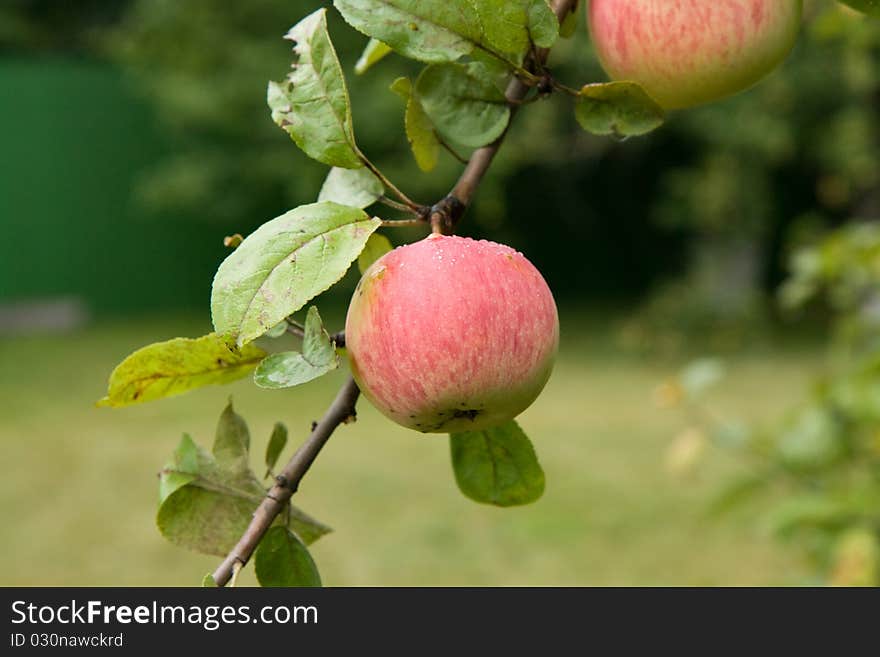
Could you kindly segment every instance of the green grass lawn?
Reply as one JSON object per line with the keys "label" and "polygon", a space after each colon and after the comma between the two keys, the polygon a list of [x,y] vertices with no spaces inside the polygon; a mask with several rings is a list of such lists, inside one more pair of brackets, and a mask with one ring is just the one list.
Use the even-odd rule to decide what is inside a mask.
{"label": "green grass lawn", "polygon": [[[675,367],[618,352],[605,331],[563,314],[562,358],[543,396],[519,419],[535,444],[547,476],[547,492],[538,503],[524,508],[500,509],[474,504],[459,493],[452,477],[446,436],[415,434],[390,424],[363,401],[358,421],[335,434],[300,487],[298,504],[336,529],[312,547],[326,585],[731,585],[798,584],[807,572],[798,555],[761,535],[749,514],[707,521],[706,501],[736,466],[714,454],[691,482],[672,478],[663,469],[664,450],[681,426],[681,416],[652,406],[651,391]],[[286,422],[295,446],[332,397],[344,374],[339,372],[298,390],[261,392],[247,379],[228,388],[211,388],[163,401],[117,410],[94,408],[114,364],[137,346],[176,335],[199,335],[208,329],[194,320],[161,320],[98,325],[70,336],[5,339],[0,343],[0,383],[3,474],[0,484],[0,542],[3,546],[2,585],[197,585],[218,559],[187,552],[165,542],[156,529],[157,473],[184,431],[208,446],[228,394],[250,424],[257,465],[275,420]],[[754,418],[765,418],[799,398],[818,357],[806,352],[766,350],[732,359],[730,375],[714,396],[718,405]],[[242,580],[253,582],[249,567]]]}

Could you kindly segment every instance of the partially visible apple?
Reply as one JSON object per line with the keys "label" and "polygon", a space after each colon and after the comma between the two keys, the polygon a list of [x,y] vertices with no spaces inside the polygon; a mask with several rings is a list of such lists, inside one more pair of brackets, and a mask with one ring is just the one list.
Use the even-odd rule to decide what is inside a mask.
{"label": "partially visible apple", "polygon": [[663,108],[674,109],[703,104],[735,93],[752,86],[780,64],[792,49],[799,29],[802,11],[802,0],[591,0],[588,13],[588,23],[593,42],[601,63],[612,79],[638,82]]}
{"label": "partially visible apple", "polygon": [[448,432],[477,430],[499,424],[517,416],[535,400],[550,376],[558,346],[559,328],[556,304],[542,275],[521,253],[500,244],[453,236],[432,235],[424,240],[395,249],[376,261],[364,274],[352,298],[346,321],[346,343],[353,376],[367,398],[386,416],[403,426],[424,432]]}

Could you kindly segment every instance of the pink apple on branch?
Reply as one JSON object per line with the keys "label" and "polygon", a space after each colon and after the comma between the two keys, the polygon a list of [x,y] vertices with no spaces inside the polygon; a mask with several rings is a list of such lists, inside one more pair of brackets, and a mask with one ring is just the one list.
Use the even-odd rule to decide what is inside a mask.
{"label": "pink apple on branch", "polygon": [[590,0],[588,23],[594,46],[604,68],[613,79],[638,82],[665,109],[683,108],[708,102],[736,93],[755,84],[783,61],[794,45],[801,20],[802,0]]}
{"label": "pink apple on branch", "polygon": [[384,414],[401,425],[423,432],[450,432],[476,430],[504,423],[525,410],[538,396],[550,376],[558,345],[559,328],[556,304],[542,275],[521,253],[500,244],[453,236],[433,235],[419,242],[398,248],[376,261],[364,274],[352,298],[346,322],[346,345],[354,378],[367,398]]}

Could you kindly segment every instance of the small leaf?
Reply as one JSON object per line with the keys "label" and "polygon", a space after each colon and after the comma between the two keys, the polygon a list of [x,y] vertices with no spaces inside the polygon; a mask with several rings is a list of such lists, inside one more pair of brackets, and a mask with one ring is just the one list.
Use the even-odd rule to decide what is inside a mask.
{"label": "small leaf", "polygon": [[504,507],[531,503],[542,496],[545,485],[545,478],[531,443],[516,421],[509,421],[503,425],[482,431],[455,433],[451,434],[451,449],[453,466],[457,483],[463,493],[475,501]]}
{"label": "small leaf", "polygon": [[321,8],[292,27],[285,38],[295,42],[294,52],[299,56],[291,72],[282,83],[269,82],[267,98],[273,121],[289,133],[300,149],[312,158],[329,165],[347,168],[358,168],[363,166],[355,141],[351,113],[350,101],[342,69],[327,30],[326,9]]}
{"label": "small leaf", "polygon": [[268,330],[264,335],[265,337],[272,338],[278,338],[283,336],[287,334],[288,324],[286,321],[281,321],[273,327]]}
{"label": "small leaf", "polygon": [[482,35],[480,20],[471,0],[334,0],[334,4],[345,20],[356,29],[373,38],[380,40],[404,56],[426,62],[440,62],[453,61],[470,52],[480,40]]}
{"label": "small leaf", "polygon": [[183,547],[206,554],[225,556],[235,545],[250,523],[251,515],[261,501],[261,496],[244,497],[206,489],[198,486],[188,485],[171,494],[160,506],[156,522],[162,535],[171,542]]}
{"label": "small leaf", "polygon": [[543,48],[549,48],[553,46],[560,35],[561,26],[555,14],[546,0],[525,0],[527,9],[528,21],[528,30],[533,43],[537,46]]}
{"label": "small leaf", "polygon": [[266,351],[250,345],[236,351],[230,349],[225,338],[216,332],[196,339],[178,338],[146,346],[130,354],[114,369],[110,376],[107,396],[98,402],[99,406],[118,407],[155,400],[180,394],[205,386],[231,383],[246,376],[266,355]]}
{"label": "small leaf", "polygon": [[212,452],[217,463],[222,468],[232,472],[246,474],[249,470],[249,459],[250,435],[248,427],[244,419],[234,411],[231,398],[218,420]]}
{"label": "small leaf", "polygon": [[188,434],[184,434],[170,462],[166,464],[160,473],[159,482],[159,500],[160,504],[173,493],[198,478],[199,468],[199,449]]}
{"label": "small leaf", "polygon": [[269,475],[275,466],[280,455],[287,443],[288,439],[288,431],[285,425],[278,421],[275,425],[266,449],[265,458],[265,463],[267,470],[266,476]]}
{"label": "small leaf", "polygon": [[388,45],[376,39],[371,38],[355,65],[355,72],[359,75],[363,74],[373,66],[387,56],[392,50]]}
{"label": "small leaf", "polygon": [[255,572],[260,585],[264,587],[321,587],[321,580],[317,568],[309,552],[297,536],[284,527],[276,526],[268,530],[258,546],[255,557]]}
{"label": "small leaf", "polygon": [[445,64],[428,66],[420,75],[416,83],[416,92],[429,118],[443,135],[466,146],[477,148],[492,142],[502,135],[510,120],[510,109],[503,94],[494,83],[494,79],[488,69],[477,62],[467,64]]}
{"label": "small leaf", "polygon": [[[220,456],[219,460],[196,444],[188,435],[184,436],[170,461],[160,473],[160,505],[157,516],[157,525],[164,537],[177,545],[208,554],[223,556],[233,548],[250,522],[254,511],[264,498],[266,491],[250,468],[242,462],[242,452],[248,440],[244,435],[243,421],[227,406],[219,424],[215,448]],[[308,544],[331,530],[291,504],[289,508],[289,527]]]}
{"label": "small leaf", "polygon": [[363,209],[377,201],[384,194],[384,187],[380,180],[367,168],[355,169],[347,169],[335,167],[330,170],[319,194],[318,201],[329,201],[356,208]]}
{"label": "small leaf", "polygon": [[323,202],[300,207],[264,224],[244,240],[240,246],[223,261],[214,279],[211,300],[213,322],[218,331],[235,336],[238,344],[243,345],[260,336],[338,281],[361,252],[368,238],[381,224],[381,220],[369,217],[362,210],[328,202]]}
{"label": "small leaf", "polygon": [[576,11],[572,11],[566,15],[559,29],[559,36],[566,39],[571,38],[576,32],[579,24]]}
{"label": "small leaf", "polygon": [[417,164],[422,171],[429,172],[435,168],[439,157],[440,143],[434,130],[434,126],[424,109],[418,97],[413,94],[411,80],[402,76],[393,82],[390,88],[405,100],[405,132],[413,154]]}
{"label": "small leaf", "polygon": [[212,574],[209,573],[204,576],[202,580],[201,587],[217,587],[216,581],[214,579]]}
{"label": "small leaf", "polygon": [[577,120],[583,129],[597,135],[612,135],[618,137],[640,136],[649,133],[661,125],[665,119],[664,111],[638,84],[630,82],[612,82],[608,83],[586,85],[581,90],[575,110]]}
{"label": "small leaf", "polygon": [[318,521],[295,506],[290,505],[288,513],[289,517],[288,526],[307,546],[333,530],[330,527]]}
{"label": "small leaf", "polygon": [[255,383],[260,387],[273,389],[288,388],[308,382],[337,368],[339,363],[334,344],[324,328],[317,308],[312,306],[308,312],[305,324],[305,332],[303,340],[302,353],[293,351],[274,354],[266,358],[258,367],[254,375]]}
{"label": "small leaf", "polygon": [[504,58],[520,65],[529,51],[532,42],[539,47],[551,47],[555,42],[559,34],[559,22],[546,0],[474,0],[474,4],[480,16],[483,28],[483,37],[480,42],[491,51],[502,53]]}
{"label": "small leaf", "polygon": [[393,250],[393,246],[387,237],[379,233],[375,233],[370,236],[364,249],[358,258],[358,267],[361,274],[364,274],[369,267],[377,260],[387,253]]}

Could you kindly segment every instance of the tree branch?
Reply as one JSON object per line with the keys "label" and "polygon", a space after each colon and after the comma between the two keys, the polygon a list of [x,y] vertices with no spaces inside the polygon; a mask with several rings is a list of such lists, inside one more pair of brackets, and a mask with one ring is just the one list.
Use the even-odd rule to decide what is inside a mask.
{"label": "tree branch", "polygon": [[[314,427],[309,437],[299,448],[276,479],[276,483],[255,512],[249,526],[238,543],[212,575],[217,586],[225,586],[236,571],[250,559],[263,536],[280,512],[285,509],[300,482],[327,441],[338,426],[351,420],[356,414],[356,404],[361,390],[350,376],[322,418]],[[434,232],[451,232],[471,202],[478,187],[506,136],[506,132],[496,141],[473,152],[462,174],[450,193],[430,210],[430,221]],[[532,88],[516,77],[508,85],[506,96],[513,115]],[[578,0],[553,0],[551,4],[560,22],[577,7]],[[549,53],[548,49],[537,49],[526,65],[530,71],[542,70]],[[385,181],[387,187],[416,212],[421,213],[421,208]],[[302,335],[301,327],[292,324],[287,330],[295,335]],[[344,346],[344,332],[333,336],[339,346]],[[363,157],[366,165],[373,170],[371,164]]]}
{"label": "tree branch", "polygon": [[[456,224],[472,201],[476,191],[500,148],[509,130],[510,123],[506,131],[493,143],[482,147],[473,152],[464,170],[446,199],[447,208],[434,206],[431,216],[431,223],[433,231],[446,234],[454,232]],[[515,76],[510,82],[506,90],[505,95],[511,110],[511,123],[517,110],[532,88],[519,78]],[[561,25],[568,14],[576,10],[579,0],[554,0],[550,3]],[[549,49],[537,49],[526,63],[527,70],[534,72],[542,69],[549,55]]]}
{"label": "tree branch", "polygon": [[276,482],[255,512],[250,524],[238,543],[212,575],[217,586],[225,586],[230,580],[236,568],[236,564],[243,565],[250,559],[263,536],[286,505],[298,487],[300,482],[327,441],[338,426],[351,420],[356,414],[355,407],[360,391],[353,379],[349,377],[324,415],[316,425],[307,439],[297,450],[280,474],[276,478]]}

